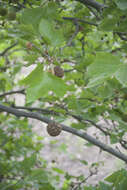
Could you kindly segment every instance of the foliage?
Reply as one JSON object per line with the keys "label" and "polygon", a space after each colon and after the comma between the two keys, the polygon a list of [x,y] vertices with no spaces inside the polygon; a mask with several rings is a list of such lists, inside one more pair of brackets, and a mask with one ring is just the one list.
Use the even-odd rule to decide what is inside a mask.
{"label": "foliage", "polygon": [[[127,4],[126,0],[100,0],[94,1],[88,0],[84,1],[80,0],[18,0],[1,0],[0,3],[0,92],[0,105],[7,106],[4,110],[0,106],[0,189],[4,190],[19,189],[63,189],[108,190],[112,189],[117,190],[122,190],[127,188],[127,171],[123,169],[114,173],[105,179],[105,182],[99,182],[98,186],[86,186],[87,176],[74,177],[59,168],[53,168],[49,170],[47,163],[44,159],[40,157],[40,151],[43,147],[43,137],[35,135],[29,122],[28,118],[18,118],[22,115],[17,110],[22,109],[32,113],[36,111],[45,116],[41,119],[47,124],[51,117],[58,123],[62,124],[71,118],[77,119],[70,122],[70,133],[75,128],[75,133],[81,129],[85,132],[89,128],[91,124],[100,130],[102,135],[109,136],[111,144],[119,143],[126,151],[127,147],[127,142],[126,138],[127,130],[126,124],[127,120],[127,57],[126,53],[127,49]],[[61,67],[64,71],[64,77],[55,76],[54,70],[55,65]],[[15,94],[22,93],[24,102],[22,106],[18,107]],[[106,128],[98,125],[100,119],[109,124]],[[8,107],[12,107],[15,112],[9,111]],[[73,183],[74,178],[79,183]],[[111,152],[108,147],[104,150]],[[61,182],[61,175],[65,179]],[[63,146],[64,151],[67,149]],[[36,104],[36,108],[32,107]],[[31,117],[36,118],[31,114]],[[12,113],[13,115],[7,114]]]}

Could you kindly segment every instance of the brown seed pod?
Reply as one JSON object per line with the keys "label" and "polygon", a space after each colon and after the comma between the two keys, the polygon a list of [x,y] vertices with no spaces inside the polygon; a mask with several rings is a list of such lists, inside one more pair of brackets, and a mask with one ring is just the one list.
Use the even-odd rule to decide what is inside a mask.
{"label": "brown seed pod", "polygon": [[54,69],[54,74],[58,77],[62,78],[64,75],[64,70],[59,66],[55,66]]}
{"label": "brown seed pod", "polygon": [[32,50],[33,44],[31,42],[27,42],[26,45],[26,46],[28,50]]}
{"label": "brown seed pod", "polygon": [[61,133],[62,129],[61,125],[58,124],[54,122],[50,122],[47,126],[47,131],[50,136],[57,136]]}

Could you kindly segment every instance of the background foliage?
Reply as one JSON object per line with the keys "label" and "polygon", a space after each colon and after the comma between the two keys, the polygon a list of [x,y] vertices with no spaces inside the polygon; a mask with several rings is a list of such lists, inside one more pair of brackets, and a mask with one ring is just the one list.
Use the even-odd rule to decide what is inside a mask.
{"label": "background foliage", "polygon": [[[48,123],[52,117],[57,122],[62,124],[71,117],[76,119],[70,122],[70,127],[78,134],[80,128],[84,133],[91,124],[100,130],[102,135],[109,136],[111,144],[119,143],[124,148],[126,153],[127,147],[127,141],[126,137],[127,129],[127,53],[127,4],[126,0],[100,0],[96,1],[92,0],[51,0],[47,1],[43,0],[1,0],[0,5],[0,94],[0,189],[4,190],[19,189],[63,189],[108,190],[112,189],[117,190],[122,190],[127,188],[127,173],[125,169],[118,170],[105,179],[105,182],[100,182],[96,187],[84,185],[87,180],[84,176],[79,176],[77,184],[72,183],[74,176],[71,176],[59,168],[53,168],[49,170],[46,161],[40,157],[40,151],[44,145],[40,142],[44,138],[36,135],[32,130],[32,126],[29,123],[28,118],[20,118],[21,114],[18,109],[26,110],[30,113],[37,112],[44,116],[43,121]],[[14,94],[22,94],[25,99],[24,105],[19,107],[16,103]],[[64,76],[60,77],[54,73],[54,67],[59,66],[64,72]],[[100,119],[108,123],[107,127],[100,126],[97,124]],[[30,72],[27,76],[23,73],[27,68]],[[64,181],[61,182],[60,174],[64,175]],[[13,111],[8,109],[9,107],[13,107]],[[36,118],[32,114],[30,117]],[[126,155],[124,161],[127,160]]]}

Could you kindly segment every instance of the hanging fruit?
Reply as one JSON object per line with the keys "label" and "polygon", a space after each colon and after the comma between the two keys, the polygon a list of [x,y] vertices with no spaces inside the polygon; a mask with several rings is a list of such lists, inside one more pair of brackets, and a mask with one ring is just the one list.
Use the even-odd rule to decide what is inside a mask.
{"label": "hanging fruit", "polygon": [[61,125],[56,123],[57,122],[50,122],[47,126],[47,131],[50,136],[57,136],[61,133],[62,129],[62,126]]}

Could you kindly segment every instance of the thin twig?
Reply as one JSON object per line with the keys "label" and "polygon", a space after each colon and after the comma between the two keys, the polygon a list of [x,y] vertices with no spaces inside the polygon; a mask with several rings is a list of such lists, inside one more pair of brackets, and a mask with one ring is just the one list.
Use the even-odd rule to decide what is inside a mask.
{"label": "thin twig", "polygon": [[108,135],[110,135],[110,133],[106,131],[99,125],[93,122],[92,120],[84,119],[80,116],[75,115],[68,112],[68,114],[79,121],[86,123],[90,123],[91,124],[97,128],[107,136]]}
{"label": "thin twig", "polygon": [[18,93],[21,94],[25,94],[25,89],[21,89],[23,90],[19,90],[11,91],[0,94],[0,98],[1,97],[9,95]]}
{"label": "thin twig", "polygon": [[73,39],[76,37],[80,29],[80,27],[78,23],[79,22],[74,22],[75,26],[75,32],[73,33],[66,46],[71,46],[72,44]]}
{"label": "thin twig", "polygon": [[75,0],[87,6],[93,7],[94,8],[98,11],[101,11],[104,7],[108,7],[107,6],[98,2],[94,0]]}
{"label": "thin twig", "polygon": [[92,13],[96,18],[98,20],[100,20],[99,16],[97,14],[93,9],[92,7],[88,6],[86,6]]}
{"label": "thin twig", "polygon": [[54,111],[55,110],[50,110],[36,107],[29,107],[21,106],[17,106],[13,105],[13,108],[20,109],[22,109],[30,111],[36,111],[40,112],[44,114],[50,114],[57,115],[61,115],[59,113]]}
{"label": "thin twig", "polygon": [[74,17],[61,17],[65,20],[69,20],[75,22],[79,22],[91,25],[96,26],[98,26],[98,24],[91,22],[81,19]]}
{"label": "thin twig", "polygon": [[4,56],[7,52],[18,44],[18,42],[17,42],[13,44],[7,48],[2,52],[1,51],[0,56]]}
{"label": "thin twig", "polygon": [[89,175],[90,176],[88,176],[84,179],[81,181],[77,183],[76,184],[74,188],[72,188],[72,190],[76,190],[80,188],[80,186],[84,183],[93,175],[95,174],[91,172]]}
{"label": "thin twig", "polygon": [[84,57],[85,53],[85,47],[84,49],[85,43],[84,36],[79,40],[81,41],[82,49],[82,54]]}

